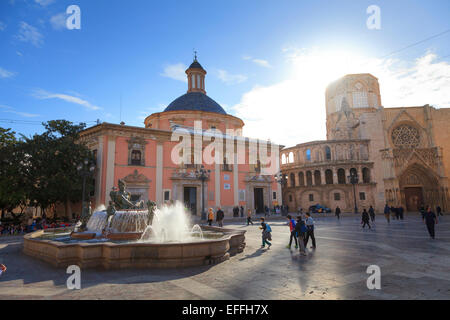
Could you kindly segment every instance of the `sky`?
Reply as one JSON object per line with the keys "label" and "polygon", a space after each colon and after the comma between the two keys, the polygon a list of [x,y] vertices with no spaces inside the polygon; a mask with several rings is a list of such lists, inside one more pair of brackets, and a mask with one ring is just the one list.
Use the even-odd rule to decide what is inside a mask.
{"label": "sky", "polygon": [[[193,52],[197,50],[198,60],[207,71],[206,92],[229,113],[245,121],[244,135],[254,138],[267,139],[288,146],[309,141],[326,139],[325,114],[325,89],[329,83],[349,73],[371,73],[379,79],[383,107],[417,106],[429,104],[437,108],[450,107],[450,0],[421,1],[333,0],[320,1],[252,0],[155,1],[151,0],[0,0],[0,125],[29,136],[44,131],[41,122],[60,118],[94,125],[96,120],[113,123],[124,121],[127,125],[142,126],[144,118],[154,112],[161,112],[170,102],[187,91],[185,70],[193,60]],[[73,4],[80,9],[80,29],[68,29],[66,23],[70,16],[66,11]],[[368,28],[367,21],[372,21],[373,11],[367,11],[373,4],[379,8],[379,29]]]}

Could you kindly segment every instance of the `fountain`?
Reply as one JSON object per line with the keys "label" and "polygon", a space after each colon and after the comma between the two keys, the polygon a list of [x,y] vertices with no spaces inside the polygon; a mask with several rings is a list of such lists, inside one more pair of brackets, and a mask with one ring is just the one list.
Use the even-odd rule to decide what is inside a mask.
{"label": "fountain", "polygon": [[130,200],[130,195],[125,189],[125,183],[119,179],[119,191],[114,187],[110,194],[111,200],[107,209],[103,206],[95,210],[86,223],[80,225],[73,230],[42,230],[26,235],[24,239],[24,253],[49,262],[56,266],[66,266],[74,264],[85,267],[122,268],[132,267],[153,268],[162,268],[194,266],[217,263],[226,260],[232,255],[242,252],[245,246],[245,231],[240,231],[215,227],[191,225],[190,220],[190,215],[181,203],[177,202],[173,205],[167,205],[157,208],[154,202],[148,200],[146,210],[143,201],[135,203]]}

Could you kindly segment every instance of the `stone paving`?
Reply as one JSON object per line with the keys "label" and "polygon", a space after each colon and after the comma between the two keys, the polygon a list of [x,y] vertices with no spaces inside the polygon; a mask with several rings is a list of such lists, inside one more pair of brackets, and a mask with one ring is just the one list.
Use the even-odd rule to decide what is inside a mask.
{"label": "stone paving", "polygon": [[[308,249],[307,257],[299,256],[298,250],[286,248],[289,238],[289,230],[285,220],[271,220],[273,244],[270,249],[261,249],[259,225],[247,226],[242,222],[226,222],[225,227],[245,229],[247,246],[243,252],[218,265],[176,270],[82,270],[81,290],[67,290],[66,283],[68,276],[64,269],[58,269],[22,254],[22,237],[0,237],[0,263],[6,264],[9,270],[0,277],[0,299],[164,299],[168,300],[183,299],[298,299],[450,299],[450,216],[444,216],[436,228],[436,241],[429,238],[425,226],[417,215],[409,215],[402,221],[393,220],[389,226],[382,215],[378,215],[373,230],[362,229],[359,217],[347,216],[338,221],[333,217],[316,218],[316,230],[317,250]],[[365,284],[369,275],[365,272],[369,265],[378,265],[381,269],[381,290],[369,290]]]}

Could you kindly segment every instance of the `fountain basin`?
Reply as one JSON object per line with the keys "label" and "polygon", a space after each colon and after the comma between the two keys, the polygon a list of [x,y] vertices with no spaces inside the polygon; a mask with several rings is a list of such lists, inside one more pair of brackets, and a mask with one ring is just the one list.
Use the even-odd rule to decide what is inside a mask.
{"label": "fountain basin", "polygon": [[[132,268],[167,268],[190,267],[214,264],[227,260],[232,255],[242,252],[245,246],[245,231],[203,226],[205,233],[212,232],[219,235],[217,237],[206,239],[200,241],[164,243],[120,242],[115,242],[111,239],[105,239],[101,242],[84,242],[66,243],[52,239],[54,229],[41,230],[25,235],[24,240],[24,253],[28,255],[47,262],[56,267],[66,267],[70,265],[77,265],[83,268],[99,268],[109,269]],[[54,239],[64,231],[59,230]],[[67,230],[67,237],[71,233]]]}

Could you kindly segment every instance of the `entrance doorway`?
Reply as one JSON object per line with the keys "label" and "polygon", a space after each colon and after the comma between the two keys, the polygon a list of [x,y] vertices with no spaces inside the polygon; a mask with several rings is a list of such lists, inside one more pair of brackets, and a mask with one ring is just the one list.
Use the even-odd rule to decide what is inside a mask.
{"label": "entrance doorway", "polygon": [[264,213],[264,199],[263,195],[264,189],[262,188],[254,188],[254,201],[255,209],[256,213]]}
{"label": "entrance doorway", "polygon": [[197,188],[195,187],[184,187],[184,203],[186,207],[190,210],[192,215],[196,215],[197,211]]}
{"label": "entrance doorway", "polygon": [[407,211],[411,212],[411,211],[415,212],[419,211],[420,207],[423,203],[423,195],[422,188],[420,187],[405,187],[404,191],[406,203]]}

